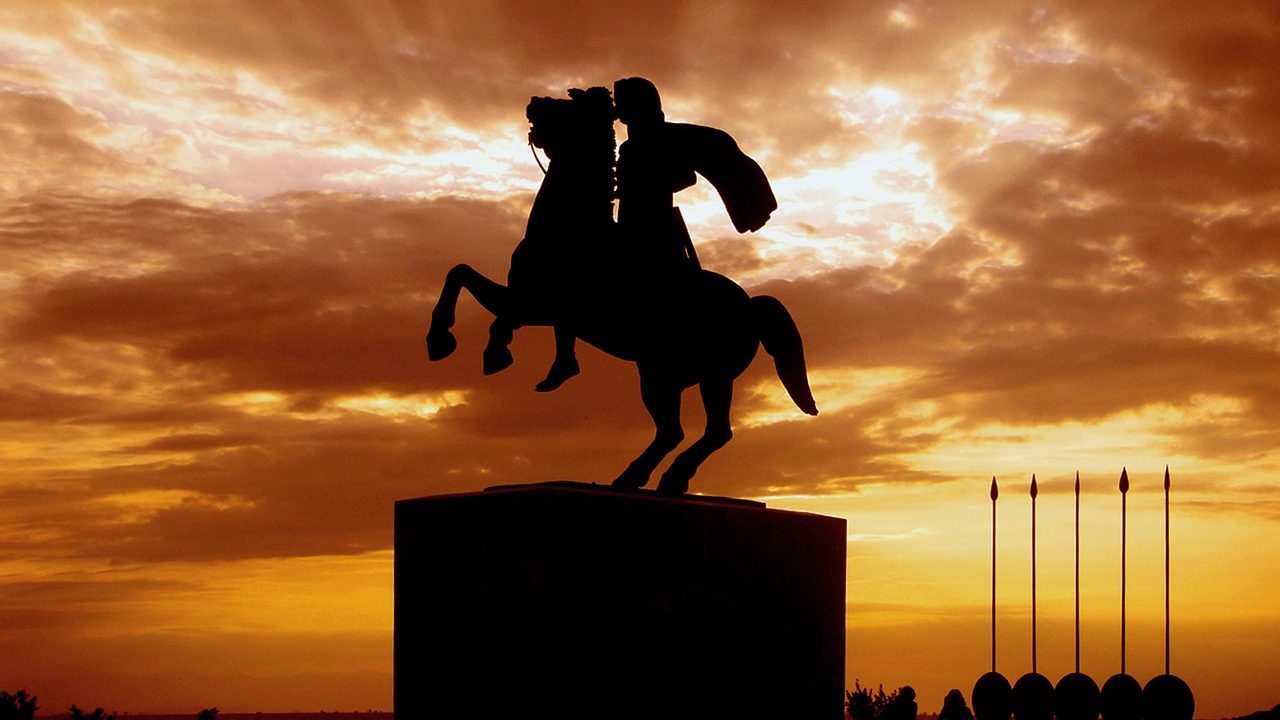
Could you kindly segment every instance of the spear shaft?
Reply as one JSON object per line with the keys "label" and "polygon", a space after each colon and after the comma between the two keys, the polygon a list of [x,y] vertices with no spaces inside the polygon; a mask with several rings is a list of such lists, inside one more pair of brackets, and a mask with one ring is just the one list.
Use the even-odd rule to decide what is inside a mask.
{"label": "spear shaft", "polygon": [[993,475],[990,493],[992,504],[992,571],[991,575],[992,585],[991,624],[992,650],[992,673],[996,672],[996,502],[998,498],[998,488],[995,477]]}
{"label": "spear shaft", "polygon": [[1127,492],[1129,488],[1129,482],[1126,468],[1122,468],[1122,473],[1120,483],[1120,490],[1122,494],[1122,576],[1121,657],[1121,674],[1126,673],[1126,591],[1127,569]]}
{"label": "spear shaft", "polygon": [[1165,606],[1165,674],[1170,675],[1170,533],[1169,510],[1170,480],[1168,466],[1166,466],[1164,479],[1165,509]]}
{"label": "spear shaft", "polygon": [[1079,474],[1077,470],[1075,484],[1075,672],[1080,673],[1080,481]]}
{"label": "spear shaft", "polygon": [[1037,584],[1036,561],[1036,499],[1038,492],[1036,478],[1033,473],[1031,485],[1032,513],[1032,541],[1031,545],[1032,555],[1032,617],[1033,621],[1032,634],[1032,672],[1037,673]]}

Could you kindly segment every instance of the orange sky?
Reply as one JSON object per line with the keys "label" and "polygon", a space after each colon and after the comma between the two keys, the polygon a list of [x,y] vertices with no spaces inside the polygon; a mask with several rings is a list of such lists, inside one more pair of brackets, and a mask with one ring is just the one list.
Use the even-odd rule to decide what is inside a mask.
{"label": "orange sky", "polygon": [[611,480],[650,436],[632,367],[583,347],[584,374],[550,396],[532,393],[552,354],[547,330],[523,330],[514,347],[518,365],[490,379],[479,373],[487,317],[464,299],[456,357],[428,365],[421,340],[445,270],[457,261],[501,277],[541,176],[525,144],[527,98],[642,74],[661,87],[669,118],[726,128],[771,176],[781,207],[761,233],[738,237],[705,181],[679,197],[705,265],[786,302],[804,333],[820,417],[807,419],[792,407],[762,360],[738,384],[735,440],[703,466],[694,488],[849,518],[848,679],[914,685],[923,711],[937,711],[947,688],[969,689],[987,665],[988,479],[1001,476],[1001,671],[1013,678],[1029,670],[1028,479],[1041,478],[1040,670],[1054,679],[1071,669],[1071,477],[1084,476],[1083,669],[1101,680],[1118,670],[1119,469],[1131,471],[1130,672],[1143,681],[1162,668],[1161,471],[1168,462],[1174,478],[1174,670],[1196,689],[1199,717],[1239,715],[1280,703],[1280,486],[1280,74],[1280,10],[1270,3],[1134,2],[649,2],[618,10],[599,3],[150,3],[38,1],[0,7],[0,343],[0,689],[28,688],[53,712],[73,703],[132,711],[388,709],[391,701],[391,503],[398,498],[549,479]]}

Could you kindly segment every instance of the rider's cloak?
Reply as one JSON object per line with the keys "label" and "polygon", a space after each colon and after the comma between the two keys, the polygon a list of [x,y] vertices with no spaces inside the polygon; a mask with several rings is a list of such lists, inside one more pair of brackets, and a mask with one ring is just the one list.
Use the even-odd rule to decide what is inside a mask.
{"label": "rider's cloak", "polygon": [[760,229],[768,220],[778,204],[762,168],[751,158],[743,152],[728,133],[714,128],[690,124],[667,123],[666,127],[676,157],[684,158],[692,169],[707,179],[717,190],[737,231],[743,233]]}

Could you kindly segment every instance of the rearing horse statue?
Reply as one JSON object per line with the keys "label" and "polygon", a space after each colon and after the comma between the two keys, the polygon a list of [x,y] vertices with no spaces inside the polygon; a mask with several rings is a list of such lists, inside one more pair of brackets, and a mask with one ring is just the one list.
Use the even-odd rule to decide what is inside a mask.
{"label": "rearing horse statue", "polygon": [[507,285],[500,284],[462,263],[448,271],[425,339],[430,360],[448,358],[457,344],[451,331],[460,290],[465,289],[495,317],[485,355],[486,375],[511,363],[506,349],[512,329],[532,325],[554,325],[607,353],[637,364],[642,400],[656,427],[655,438],[612,483],[618,488],[645,487],[656,467],[685,439],[680,420],[681,394],[697,384],[707,417],[704,434],[676,457],[661,477],[657,490],[668,495],[683,495],[701,463],[732,438],[730,411],[734,381],[748,368],[761,344],[774,360],[777,374],[796,405],[810,416],[818,413],[808,382],[801,337],[792,318],[780,301],[770,296],[749,296],[740,286],[722,275],[696,268],[648,273],[642,253],[617,231],[613,219],[615,113],[608,89],[570,90],[570,99],[532,98],[527,110],[531,143],[543,148],[550,162],[530,213],[526,235],[514,251]]}

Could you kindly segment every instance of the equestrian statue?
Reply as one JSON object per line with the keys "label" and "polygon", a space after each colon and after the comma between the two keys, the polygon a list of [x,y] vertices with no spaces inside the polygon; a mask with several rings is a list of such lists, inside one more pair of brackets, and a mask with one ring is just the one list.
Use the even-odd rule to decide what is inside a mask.
{"label": "equestrian statue", "polygon": [[[734,380],[746,370],[761,344],[774,360],[776,371],[790,397],[803,412],[815,416],[818,411],[809,387],[801,337],[788,311],[775,297],[749,295],[732,280],[701,267],[673,195],[704,177],[717,189],[738,232],[760,229],[778,206],[764,174],[727,133],[709,127],[666,122],[656,87],[644,78],[625,78],[615,83],[613,96],[606,87],[570,90],[568,99],[533,97],[527,107],[530,145],[542,149],[550,161],[529,215],[525,236],[514,249],[506,286],[459,263],[447,273],[426,338],[428,357],[435,362],[452,354],[457,344],[451,331],[460,290],[465,289],[494,316],[483,358],[484,374],[494,374],[513,364],[509,346],[515,328],[537,325],[554,327],[556,355],[546,378],[535,386],[540,393],[554,390],[580,371],[574,348],[578,339],[638,366],[642,400],[657,429],[653,441],[612,483],[616,488],[643,488],[661,461],[683,441],[680,406],[682,391],[697,384],[707,417],[704,434],[676,457],[656,486],[661,494],[682,495],[702,462],[731,439],[730,409]],[[627,125],[628,137],[616,156],[615,119]],[[613,218],[614,200],[618,200],[618,221]]]}

